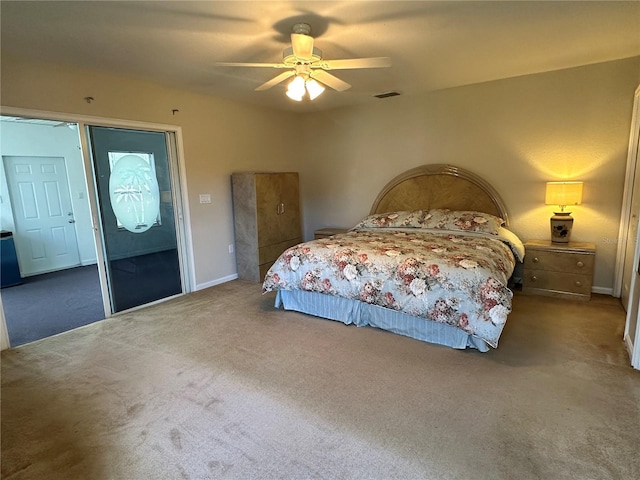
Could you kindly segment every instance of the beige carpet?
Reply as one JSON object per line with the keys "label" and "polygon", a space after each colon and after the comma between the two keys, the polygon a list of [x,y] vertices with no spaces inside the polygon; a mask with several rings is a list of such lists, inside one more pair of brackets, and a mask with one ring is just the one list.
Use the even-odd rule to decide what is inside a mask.
{"label": "beige carpet", "polygon": [[514,307],[498,349],[487,353],[454,350],[367,328],[359,328],[273,308],[273,295],[261,296],[259,285],[235,281],[2,353],[2,479],[253,479],[640,479],[640,372],[631,368],[621,340],[625,314],[616,299],[597,295],[589,304],[515,294]]}

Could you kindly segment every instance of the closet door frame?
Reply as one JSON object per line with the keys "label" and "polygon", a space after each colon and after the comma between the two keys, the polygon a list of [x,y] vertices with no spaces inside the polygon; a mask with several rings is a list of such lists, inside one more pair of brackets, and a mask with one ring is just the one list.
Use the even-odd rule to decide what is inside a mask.
{"label": "closet door frame", "polygon": [[[632,212],[633,195],[640,195],[640,192],[634,192],[634,187],[640,183],[640,85],[635,92],[626,170],[622,209],[615,272],[614,296],[621,297],[624,279],[625,260],[628,242],[635,242],[634,254],[628,301],[624,307],[626,311],[626,319],[623,340],[629,354],[632,367],[640,369],[640,305],[640,288],[636,285],[640,272],[640,226],[637,230],[635,238],[629,238],[631,228],[638,225],[640,214]],[[630,332],[634,331],[633,340]]]}
{"label": "closet door frame", "polygon": [[[626,249],[628,241],[635,241],[635,239],[629,239],[628,236],[632,221],[631,214],[634,182],[636,175],[640,175],[640,165],[638,165],[638,144],[640,132],[640,84],[636,90],[634,96],[634,101],[626,168],[622,208],[617,246],[617,252],[614,277],[614,282],[613,297],[621,298],[622,291]],[[626,311],[628,305],[623,305]]]}

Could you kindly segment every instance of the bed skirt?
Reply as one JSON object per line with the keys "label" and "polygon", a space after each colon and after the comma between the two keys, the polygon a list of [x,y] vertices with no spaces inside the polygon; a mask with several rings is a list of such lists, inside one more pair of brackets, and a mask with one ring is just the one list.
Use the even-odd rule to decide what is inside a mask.
{"label": "bed skirt", "polygon": [[358,326],[370,326],[431,343],[440,344],[457,349],[474,348],[482,352],[488,351],[490,347],[486,342],[452,326],[415,317],[396,311],[354,300],[331,296],[319,293],[297,290],[278,290],[275,302],[275,307],[299,312]]}

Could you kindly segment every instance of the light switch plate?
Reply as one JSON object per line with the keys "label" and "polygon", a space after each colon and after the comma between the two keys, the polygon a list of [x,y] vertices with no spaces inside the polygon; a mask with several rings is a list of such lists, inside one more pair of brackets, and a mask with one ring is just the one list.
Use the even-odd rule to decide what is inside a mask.
{"label": "light switch plate", "polygon": [[201,194],[199,195],[200,203],[203,204],[210,204],[211,202],[211,195],[209,194]]}

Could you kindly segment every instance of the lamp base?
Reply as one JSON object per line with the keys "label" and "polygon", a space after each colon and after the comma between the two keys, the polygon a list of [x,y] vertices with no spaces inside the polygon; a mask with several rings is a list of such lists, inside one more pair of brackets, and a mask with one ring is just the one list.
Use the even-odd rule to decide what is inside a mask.
{"label": "lamp base", "polygon": [[551,240],[554,243],[569,243],[574,219],[571,217],[570,212],[554,212],[554,215],[550,218]]}

